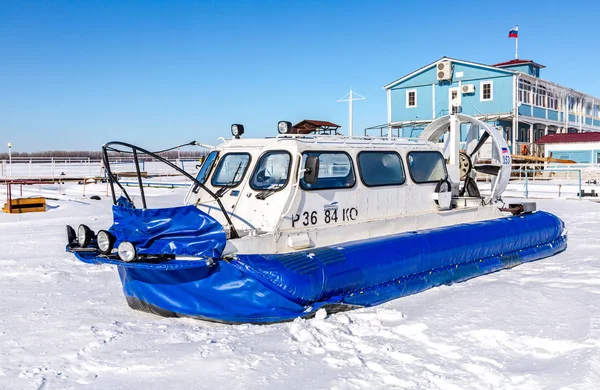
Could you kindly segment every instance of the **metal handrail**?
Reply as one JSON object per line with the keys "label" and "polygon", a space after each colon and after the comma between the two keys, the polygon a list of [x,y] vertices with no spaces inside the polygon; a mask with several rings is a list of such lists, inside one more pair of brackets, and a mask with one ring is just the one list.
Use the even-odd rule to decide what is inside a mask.
{"label": "metal handrail", "polygon": [[[138,157],[138,152],[150,156],[172,168],[189,179],[201,188],[213,198],[217,203],[231,229],[231,238],[239,238],[239,234],[235,228],[219,197],[197,179],[182,169],[157,154],[183,146],[196,145],[195,141],[158,152],[151,152],[138,146],[123,142],[114,141],[106,143],[102,147],[102,160],[107,173],[113,200],[113,202],[116,206],[117,202],[114,186],[115,183],[121,190],[129,202],[133,203],[127,192],[110,169],[110,163],[108,157],[108,150],[123,153],[132,153],[136,168],[136,172],[142,200],[143,208],[146,209],[146,203]],[[116,145],[132,149],[131,152],[115,148],[111,145]]]}

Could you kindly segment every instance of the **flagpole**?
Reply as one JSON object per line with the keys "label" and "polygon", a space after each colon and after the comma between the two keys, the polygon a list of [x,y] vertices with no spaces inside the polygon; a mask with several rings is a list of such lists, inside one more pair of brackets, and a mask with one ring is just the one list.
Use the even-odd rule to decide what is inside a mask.
{"label": "flagpole", "polygon": [[515,59],[518,59],[518,24],[517,27],[517,31],[516,44],[516,48]]}

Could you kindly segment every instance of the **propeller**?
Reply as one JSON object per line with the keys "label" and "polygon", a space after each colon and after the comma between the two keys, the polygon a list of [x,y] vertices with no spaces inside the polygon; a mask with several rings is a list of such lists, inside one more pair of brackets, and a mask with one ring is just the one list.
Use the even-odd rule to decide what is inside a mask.
{"label": "propeller", "polygon": [[501,168],[501,166],[493,164],[474,164],[473,159],[490,137],[490,133],[484,132],[474,148],[469,154],[461,152],[459,156],[461,177],[465,182],[462,188],[459,192],[460,196],[464,196],[465,192],[470,196],[477,197],[481,196],[475,179],[471,175],[471,171],[496,176],[498,175]]}
{"label": "propeller", "polygon": [[469,157],[471,158],[475,155],[488,139],[490,136],[491,135],[487,132],[485,132],[481,137],[473,150],[470,154]]}

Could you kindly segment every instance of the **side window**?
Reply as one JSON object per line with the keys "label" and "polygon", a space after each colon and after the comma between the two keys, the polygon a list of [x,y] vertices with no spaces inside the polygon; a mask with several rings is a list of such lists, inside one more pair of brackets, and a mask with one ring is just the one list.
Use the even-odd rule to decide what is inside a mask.
{"label": "side window", "polygon": [[447,176],[445,162],[441,153],[434,151],[414,151],[408,153],[408,164],[409,170],[412,180],[416,183],[435,183],[442,179],[446,179]]}
{"label": "side window", "polygon": [[377,186],[400,185],[405,182],[405,175],[402,161],[398,153],[385,151],[378,152],[374,151],[367,151],[358,153],[358,166],[362,181],[367,186],[372,187]]}
{"label": "side window", "polygon": [[[196,178],[200,183],[205,184],[206,181],[213,167],[218,156],[218,152],[213,150],[209,154],[205,159],[196,177]],[[192,191],[197,194],[199,187],[200,186],[196,184]]]}
{"label": "side window", "polygon": [[249,165],[250,159],[250,155],[247,153],[228,153],[223,156],[220,161],[212,178],[211,183],[214,186],[219,186],[234,187],[238,185],[243,178]]}
{"label": "side window", "polygon": [[260,157],[250,181],[250,187],[255,190],[265,190],[269,189],[276,190],[284,187],[288,182],[290,170],[291,156],[289,152],[281,151],[275,152],[267,152]]}
{"label": "side window", "polygon": [[331,189],[350,188],[354,186],[356,182],[356,178],[353,167],[352,161],[349,155],[343,152],[326,152],[312,151],[303,153],[302,168],[305,165],[306,157],[311,156],[315,156],[319,157],[319,176],[315,184],[308,184],[301,178],[300,183],[302,188],[306,190],[325,189]]}

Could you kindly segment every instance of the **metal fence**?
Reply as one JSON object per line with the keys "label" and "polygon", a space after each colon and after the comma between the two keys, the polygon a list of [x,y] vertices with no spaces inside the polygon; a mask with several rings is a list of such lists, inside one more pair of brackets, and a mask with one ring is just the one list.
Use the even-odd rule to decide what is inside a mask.
{"label": "metal fence", "polygon": [[[101,160],[94,160],[87,157],[68,157],[64,158],[54,157],[41,157],[23,158],[17,157],[10,160],[0,160],[0,180],[13,179],[50,179],[54,180],[67,179],[101,178],[105,176],[105,171]],[[172,177],[179,176],[176,171],[155,160],[142,160],[140,167],[146,177]],[[135,165],[132,159],[124,158],[111,159],[111,165],[115,167],[114,172],[118,174],[135,171]],[[176,159],[170,161],[190,173],[197,171],[200,161],[196,159]]]}

